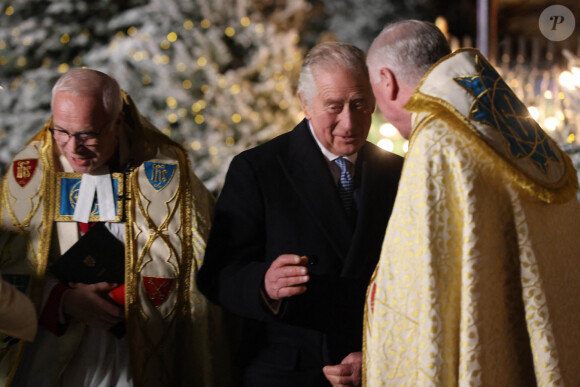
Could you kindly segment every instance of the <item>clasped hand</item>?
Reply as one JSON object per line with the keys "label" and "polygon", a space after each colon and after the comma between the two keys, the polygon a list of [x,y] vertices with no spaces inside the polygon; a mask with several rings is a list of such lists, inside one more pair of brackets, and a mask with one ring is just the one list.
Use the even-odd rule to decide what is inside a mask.
{"label": "clasped hand", "polygon": [[306,267],[309,259],[305,256],[300,256],[293,254],[283,254],[273,261],[265,276],[264,283],[265,290],[269,298],[273,300],[279,300],[301,294],[305,292],[307,288],[304,284],[309,281],[308,270]]}
{"label": "clasped hand", "polygon": [[353,352],[346,357],[339,365],[327,366],[323,368],[323,372],[328,381],[332,384],[333,387],[357,387],[361,385],[362,361],[362,352]]}
{"label": "clasped hand", "polygon": [[104,282],[93,284],[73,283],[69,284],[70,289],[64,295],[62,300],[64,313],[76,320],[97,328],[104,329],[109,329],[119,322],[123,320],[124,314],[123,308],[119,307],[109,298],[108,293],[118,285]]}

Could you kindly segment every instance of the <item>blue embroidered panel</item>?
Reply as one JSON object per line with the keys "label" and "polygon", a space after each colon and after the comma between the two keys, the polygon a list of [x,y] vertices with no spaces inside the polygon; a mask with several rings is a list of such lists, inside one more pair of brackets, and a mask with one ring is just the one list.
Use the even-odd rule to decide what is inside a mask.
{"label": "blue embroidered panel", "polygon": [[157,162],[144,162],[145,173],[147,178],[150,183],[156,191],[160,191],[168,185],[175,173],[176,165]]}
{"label": "blue embroidered panel", "polygon": [[455,78],[455,81],[473,95],[475,99],[471,107],[470,118],[497,128],[509,145],[510,154],[517,159],[528,158],[532,160],[537,167],[546,173],[549,161],[561,161],[551,147],[548,136],[530,116],[526,107],[519,99],[495,70],[492,65],[480,56],[476,56],[476,67],[478,74]]}
{"label": "blue embroidered panel", "polygon": [[[61,187],[60,194],[60,210],[59,215],[64,216],[73,216],[77,200],[81,182],[81,178],[75,178],[61,177],[60,180]],[[118,196],[118,178],[112,178],[113,194],[115,202],[117,202]],[[98,204],[95,196],[90,216],[99,216]],[[115,205],[115,214],[117,214],[117,208]]]}

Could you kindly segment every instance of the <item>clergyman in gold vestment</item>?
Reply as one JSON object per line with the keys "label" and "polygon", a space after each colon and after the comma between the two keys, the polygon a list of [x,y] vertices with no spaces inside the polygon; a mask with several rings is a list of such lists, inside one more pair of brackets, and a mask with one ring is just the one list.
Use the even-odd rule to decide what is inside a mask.
{"label": "clergyman in gold vestment", "polygon": [[[139,114],[130,97],[123,93],[114,79],[96,70],[76,69],[62,76],[53,88],[52,116],[41,131],[15,157],[2,182],[0,218],[4,226],[30,234],[30,242],[19,260],[1,256],[0,271],[14,279],[36,304],[39,312],[40,326],[35,340],[27,345],[3,339],[0,354],[0,383],[18,386],[228,386],[229,370],[222,361],[220,310],[208,302],[197,288],[195,276],[202,262],[213,211],[213,197],[194,174],[184,149],[161,133]],[[99,230],[107,229],[98,238],[111,234],[106,247],[125,246],[115,258],[121,261],[120,280],[112,284],[108,281],[77,283],[57,281],[52,268],[78,239],[82,240],[94,222]],[[94,249],[81,261],[89,267],[96,267]],[[125,334],[112,335],[109,328],[125,322]],[[124,283],[125,292],[119,292],[118,283]]]}
{"label": "clergyman in gold vestment", "polygon": [[576,172],[567,156],[529,115],[526,108],[479,51],[472,49],[459,50],[451,54],[444,37],[433,24],[416,21],[402,21],[386,27],[370,47],[367,59],[372,85],[380,110],[410,140],[391,220],[387,229],[381,257],[368,289],[365,313],[363,379],[366,386],[580,386],[580,206],[575,194],[578,186]]}

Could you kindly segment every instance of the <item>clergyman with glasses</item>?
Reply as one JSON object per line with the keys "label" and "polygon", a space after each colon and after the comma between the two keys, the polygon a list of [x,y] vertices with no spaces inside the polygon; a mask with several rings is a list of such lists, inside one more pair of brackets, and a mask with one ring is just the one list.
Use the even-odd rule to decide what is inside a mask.
{"label": "clergyman with glasses", "polygon": [[[62,76],[54,86],[52,94],[52,116],[41,130],[13,160],[2,182],[0,216],[3,226],[28,234],[31,240],[19,259],[0,257],[0,270],[35,302],[39,316],[39,329],[34,342],[27,344],[9,337],[2,337],[0,355],[0,383],[21,386],[144,386],[191,386],[228,385],[225,353],[220,345],[221,333],[215,331],[221,311],[209,303],[197,289],[195,275],[203,256],[215,200],[193,172],[185,151],[158,130],[140,114],[129,96],[121,90],[117,82],[106,74],[91,69],[75,69]],[[212,354],[219,349],[220,356]]]}

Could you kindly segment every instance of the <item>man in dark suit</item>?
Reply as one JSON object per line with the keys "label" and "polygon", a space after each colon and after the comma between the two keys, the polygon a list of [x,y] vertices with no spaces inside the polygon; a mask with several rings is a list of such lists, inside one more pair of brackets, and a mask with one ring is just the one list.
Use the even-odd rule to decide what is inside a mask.
{"label": "man in dark suit", "polygon": [[243,358],[244,386],[302,386],[360,385],[363,310],[367,285],[378,260],[385,231],[396,193],[403,158],[382,150],[366,141],[375,104],[362,51],[351,45],[336,42],[321,44],[312,49],[304,61],[297,92],[306,118],[291,131],[235,157],[231,164],[216,208],[214,225],[207,246],[205,260],[198,277],[200,290],[211,300],[246,318],[244,331]]}

